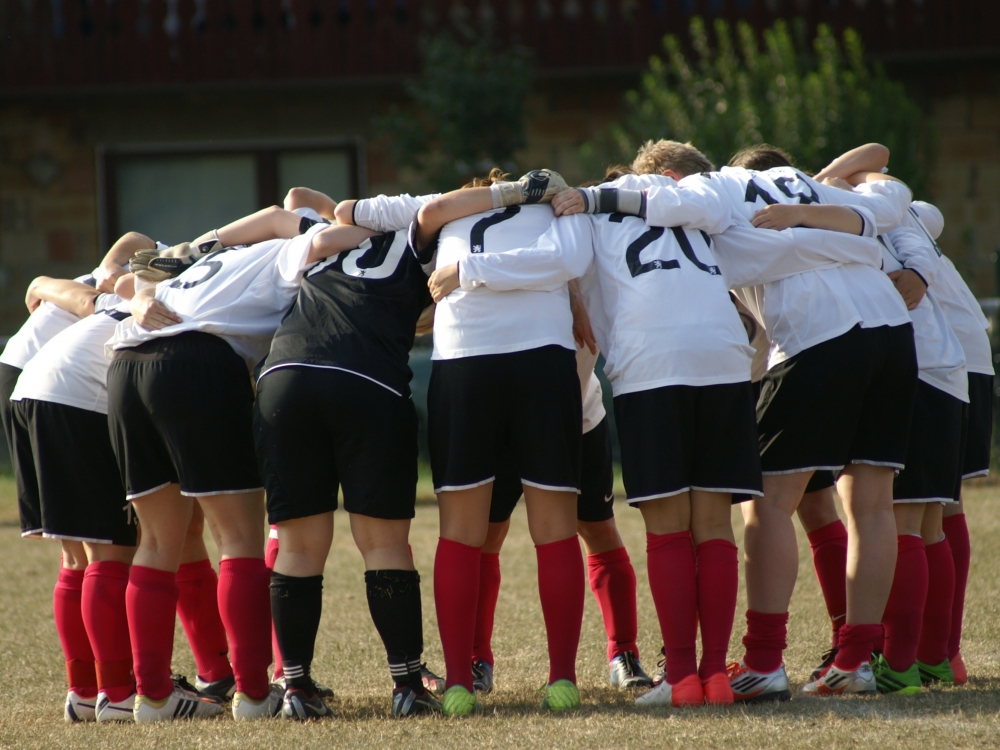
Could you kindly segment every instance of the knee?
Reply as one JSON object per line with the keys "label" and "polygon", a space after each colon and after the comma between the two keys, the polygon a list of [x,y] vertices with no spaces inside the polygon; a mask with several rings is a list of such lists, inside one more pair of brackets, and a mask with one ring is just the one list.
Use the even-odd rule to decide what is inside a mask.
{"label": "knee", "polygon": [[605,551],[622,546],[620,538],[614,518],[605,521],[597,522],[591,522],[577,521],[577,530],[588,549]]}

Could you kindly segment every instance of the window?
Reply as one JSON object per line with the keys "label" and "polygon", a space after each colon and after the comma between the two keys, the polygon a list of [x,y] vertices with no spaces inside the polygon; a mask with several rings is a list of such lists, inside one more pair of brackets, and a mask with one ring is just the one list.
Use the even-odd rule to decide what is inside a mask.
{"label": "window", "polygon": [[337,201],[359,197],[361,185],[358,163],[359,144],[338,142],[310,142],[303,144],[235,145],[231,147],[172,146],[107,149],[102,153],[103,202],[102,243],[105,248],[126,231],[137,231],[169,245],[185,241],[266,206],[280,204],[289,189],[300,185],[325,192]]}

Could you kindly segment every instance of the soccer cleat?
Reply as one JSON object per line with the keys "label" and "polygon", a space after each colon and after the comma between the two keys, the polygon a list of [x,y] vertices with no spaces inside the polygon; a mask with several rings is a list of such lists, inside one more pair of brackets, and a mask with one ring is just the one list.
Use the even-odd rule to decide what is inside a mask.
{"label": "soccer cleat", "polygon": [[492,692],[494,685],[494,673],[493,666],[483,661],[479,661],[472,664],[473,680],[474,691],[488,693]]}
{"label": "soccer cleat", "polygon": [[922,683],[927,684],[936,683],[940,683],[944,685],[955,685],[955,677],[950,662],[946,659],[936,665],[929,665],[924,663],[919,660],[916,661]]}
{"label": "soccer cleat", "polygon": [[880,655],[871,665],[875,676],[877,692],[884,694],[915,695],[921,691],[921,683],[919,670],[916,664],[912,664],[908,669],[902,672],[892,670],[884,655]]}
{"label": "soccer cleat", "polygon": [[281,712],[285,719],[297,720],[302,721],[332,716],[332,711],[326,704],[317,692],[310,695],[300,688],[289,688],[285,693],[282,705]]}
{"label": "soccer cleat", "polygon": [[437,675],[428,669],[426,663],[422,663],[420,666],[422,680],[426,689],[435,693],[442,693],[446,691],[445,679]]}
{"label": "soccer cleat", "polygon": [[560,679],[550,684],[545,687],[545,695],[540,706],[542,710],[546,710],[554,712],[559,712],[574,709],[580,707],[581,703],[579,691],[576,685],[567,679]]}
{"label": "soccer cleat", "polygon": [[200,695],[196,692],[186,689],[175,682],[174,688],[170,695],[160,700],[154,700],[142,694],[136,695],[134,707],[134,719],[136,723],[148,723],[181,719],[207,718],[219,715],[224,711],[222,703],[218,698]]}
{"label": "soccer cleat", "polygon": [[392,702],[392,715],[397,718],[401,718],[423,714],[442,713],[442,704],[425,688],[418,693],[408,686],[394,688]]}
{"label": "soccer cleat", "polygon": [[727,673],[734,696],[734,702],[749,702],[782,701],[791,699],[791,693],[786,672],[783,663],[778,669],[768,673],[758,672],[748,668],[743,661],[730,663],[727,667]]}
{"label": "soccer cleat", "polygon": [[102,694],[98,694],[96,698],[86,698],[79,696],[75,691],[68,691],[64,708],[64,720],[69,723],[93,721],[96,719],[96,710],[97,702]]}
{"label": "soccer cleat", "polygon": [[265,718],[275,718],[282,709],[285,692],[285,689],[278,684],[272,683],[267,696],[260,700],[254,700],[242,692],[236,692],[233,698],[232,709],[234,720],[238,721]]}
{"label": "soccer cleat", "polygon": [[[334,690],[328,686],[314,682],[313,684],[316,692],[320,697],[326,699],[335,697]],[[288,688],[285,677],[283,676],[273,680],[273,683],[279,685],[283,690]]]}
{"label": "soccer cleat", "polygon": [[959,652],[954,658],[949,661],[953,672],[954,680],[954,685],[965,685],[968,681],[968,676],[967,669],[962,656]]}
{"label": "soccer cleat", "polygon": [[666,679],[666,663],[665,648],[661,646],[660,653],[661,658],[657,662],[657,670],[651,679],[654,686],[659,684]]}
{"label": "soccer cleat", "polygon": [[213,682],[204,681],[200,676],[197,676],[193,687],[197,692],[213,697],[217,698],[224,702],[227,702],[232,699],[236,691],[236,687],[235,676],[231,674],[229,676]]}
{"label": "soccer cleat", "polygon": [[705,693],[701,682],[696,674],[686,677],[673,685],[664,680],[647,692],[637,698],[635,704],[642,707],[665,706],[683,707],[704,705],[705,700]]}
{"label": "soccer cleat", "polygon": [[854,694],[863,695],[874,695],[877,691],[876,679],[869,662],[863,662],[857,669],[848,671],[839,669],[834,663],[820,678],[805,685],[802,689],[804,693],[811,695],[824,696]]}
{"label": "soccer cleat", "polygon": [[649,687],[653,686],[653,681],[644,671],[638,658],[633,651],[627,651],[616,656],[609,664],[610,679],[611,685],[623,689],[643,687]]}
{"label": "soccer cleat", "polygon": [[96,720],[100,723],[109,722],[134,722],[134,709],[137,693],[133,693],[123,700],[115,702],[110,700],[102,690],[97,696]]}
{"label": "soccer cleat", "polygon": [[442,706],[442,712],[447,716],[455,716],[459,717],[468,715],[480,709],[478,701],[474,691],[471,692],[463,686],[459,685],[454,685],[445,691],[441,702]]}
{"label": "soccer cleat", "polygon": [[823,653],[821,662],[812,672],[810,676],[810,681],[818,680],[829,668],[834,662],[839,651],[839,648],[835,647]]}
{"label": "soccer cleat", "polygon": [[727,673],[717,673],[702,681],[702,685],[704,693],[705,702],[710,705],[733,705],[735,698]]}

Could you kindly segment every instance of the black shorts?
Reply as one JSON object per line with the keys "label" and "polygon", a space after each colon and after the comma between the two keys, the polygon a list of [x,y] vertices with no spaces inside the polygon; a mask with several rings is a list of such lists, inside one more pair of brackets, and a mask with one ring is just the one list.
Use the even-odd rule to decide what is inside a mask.
{"label": "black shorts", "polygon": [[346,511],[381,519],[408,519],[414,517],[417,470],[417,417],[412,399],[399,396],[384,387],[361,376],[337,370],[294,366],[272,370],[259,381],[257,403],[254,410],[254,441],[267,493],[268,518],[271,524],[333,511],[338,507],[338,487],[343,487]]}
{"label": "black shorts", "polygon": [[626,495],[630,504],[675,495],[692,489],[738,495],[733,501],[746,500],[748,495],[762,496],[761,472],[751,384],[747,382],[704,386],[669,386],[616,396],[614,402]]}
{"label": "black shorts", "polygon": [[762,379],[762,389],[757,412],[762,467],[765,474],[795,473],[823,469],[838,472],[851,463],[864,463],[901,469],[904,465],[917,380],[917,364],[911,324],[870,328],[854,327],[845,334],[812,347],[769,369]]}
{"label": "black shorts", "polygon": [[253,389],[245,363],[223,338],[200,332],[185,332],[175,336],[155,339],[132,348],[117,351],[108,373],[109,421],[113,446],[130,501],[173,483],[179,483],[182,494],[192,497],[244,493],[262,489],[253,445],[252,428]]}
{"label": "black shorts", "polygon": [[804,492],[806,494],[826,489],[836,485],[834,474],[831,470],[816,470],[813,474],[808,483]]}
{"label": "black shorts", "polygon": [[507,450],[513,458],[524,484],[557,491],[579,491],[582,409],[580,385],[574,352],[556,345],[518,352],[433,361],[428,394],[428,434],[435,492],[469,489],[493,482]]}
{"label": "black shorts", "polygon": [[128,546],[136,546],[137,532],[134,515],[125,495],[109,437],[107,419],[104,414],[55,403],[26,399],[12,402],[13,453],[23,536],[43,536],[47,538]]}
{"label": "black shorts", "polygon": [[968,426],[965,443],[962,479],[989,475],[992,438],[994,394],[994,376],[978,373],[968,373],[970,403],[968,409]]}
{"label": "black shorts", "polygon": [[18,378],[22,370],[8,364],[0,363],[0,416],[5,443],[9,450],[10,454],[11,465],[14,466],[12,443],[12,428],[11,423],[12,417],[10,397],[14,390]]}
{"label": "black shorts", "polygon": [[904,467],[895,478],[893,488],[894,502],[901,503],[955,502],[955,496],[961,480],[962,436],[966,410],[964,402],[922,381],[918,381],[917,394],[914,403],[912,425]]}
{"label": "black shorts", "polygon": [[[582,435],[580,491],[577,504],[577,519],[584,522],[604,522],[614,517],[614,478],[610,428],[606,416],[596,427]],[[517,503],[523,493],[523,489],[514,459],[510,459],[498,468],[494,483],[490,513],[490,523],[504,522],[510,518]]]}

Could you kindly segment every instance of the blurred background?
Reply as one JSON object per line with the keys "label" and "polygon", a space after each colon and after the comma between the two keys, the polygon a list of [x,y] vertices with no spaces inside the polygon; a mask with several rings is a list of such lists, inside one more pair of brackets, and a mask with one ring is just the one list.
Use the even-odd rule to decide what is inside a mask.
{"label": "blurred background", "polygon": [[[167,243],[178,242],[281,199],[289,188],[303,184],[341,199],[453,188],[496,164],[514,173],[545,166],[561,171],[571,183],[599,177],[608,163],[629,161],[643,139],[665,137],[691,141],[721,165],[741,146],[765,140],[789,149],[804,169],[817,170],[842,151],[873,139],[891,147],[890,169],[943,210],[946,224],[940,243],[980,298],[997,297],[1000,233],[1000,3],[995,0],[250,0],[0,0],[0,339],[15,332],[27,316],[22,297],[30,279],[41,274],[70,278],[89,271],[119,234],[134,229]],[[426,353],[417,352],[417,384],[423,383]]]}

